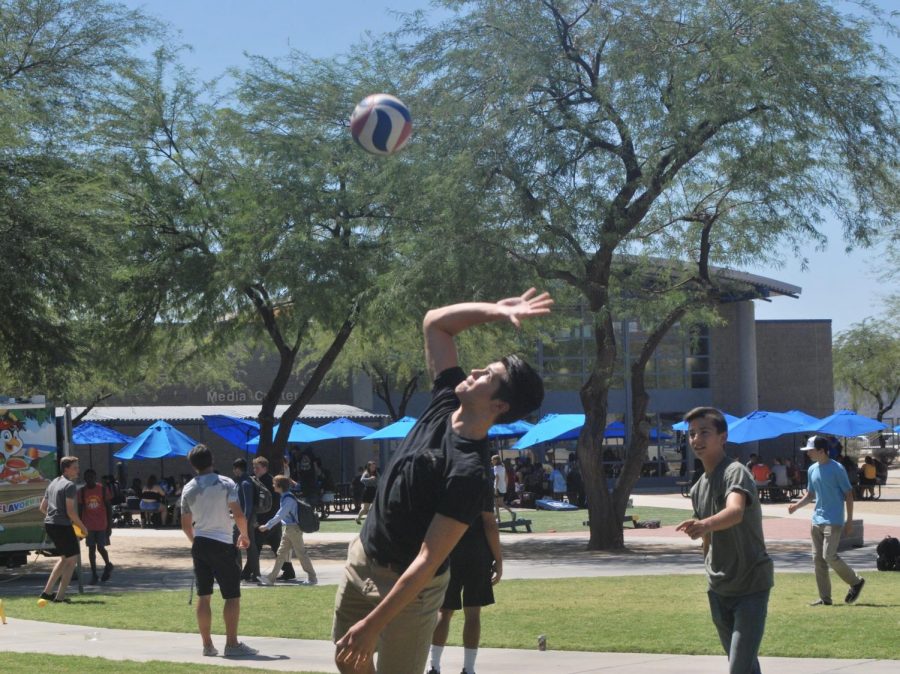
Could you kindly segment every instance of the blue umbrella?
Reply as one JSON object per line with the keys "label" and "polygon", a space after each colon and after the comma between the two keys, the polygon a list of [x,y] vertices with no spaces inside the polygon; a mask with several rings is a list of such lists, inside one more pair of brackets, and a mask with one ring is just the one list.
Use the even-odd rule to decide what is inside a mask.
{"label": "blue umbrella", "polygon": [[102,425],[92,422],[85,422],[74,428],[72,432],[72,440],[73,444],[85,445],[96,444],[123,444],[131,442],[134,438]]}
{"label": "blue umbrella", "polygon": [[[684,432],[687,431],[689,426],[687,422],[683,421],[673,424],[672,429],[676,431],[680,431]],[[733,424],[737,422],[739,418],[724,412],[722,413],[730,429]]]}
{"label": "blue umbrella", "polygon": [[364,440],[381,440],[400,439],[405,437],[413,427],[416,421],[414,417],[407,416],[381,429],[361,438]]}
{"label": "blue umbrella", "polygon": [[240,418],[227,415],[202,415],[209,429],[232,444],[243,450],[248,450],[248,442],[259,434],[259,423],[254,420]]}
{"label": "blue umbrella", "polygon": [[819,423],[821,419],[808,414],[802,411],[795,409],[782,413],[782,415],[791,419],[804,426]]}
{"label": "blue umbrella", "polygon": [[574,434],[575,438],[585,423],[585,414],[547,414],[531,429],[513,445],[513,449],[522,449],[545,442],[556,440],[570,439],[564,436]]}
{"label": "blue umbrella", "polygon": [[737,444],[753,442],[778,437],[785,434],[796,432],[800,424],[788,416],[780,413],[757,410],[729,425],[728,434],[728,441]]}
{"label": "blue umbrella", "polygon": [[[336,436],[298,421],[295,421],[291,428],[287,443],[309,443],[336,439]],[[259,444],[259,436],[247,442],[248,449],[253,452]],[[276,434],[280,425],[276,425],[273,429],[273,439]]]}
{"label": "blue umbrella", "polygon": [[488,437],[498,439],[505,438],[520,437],[529,431],[534,425],[523,420],[519,420],[508,424],[497,424],[491,427],[488,432]]}
{"label": "blue umbrella", "polygon": [[358,423],[346,418],[340,418],[319,427],[319,430],[327,433],[336,438],[343,438],[364,437],[372,433],[374,429]]}
{"label": "blue umbrella", "polygon": [[[568,440],[577,439],[584,424],[585,416],[576,414],[548,414],[512,447],[516,449],[523,449],[542,442]],[[614,421],[607,426],[604,432],[604,438],[625,438],[625,427],[623,421]],[[650,434],[651,440],[668,439],[672,437],[652,427]],[[540,432],[534,432],[546,421],[549,425],[542,428]]]}
{"label": "blue umbrella", "polygon": [[[604,433],[604,438],[625,438],[625,424],[621,421],[614,421],[607,426]],[[652,427],[649,434],[650,439],[656,441],[661,440],[671,439],[672,436],[663,432],[660,432],[656,427]]]}
{"label": "blue umbrella", "polygon": [[339,418],[319,427],[319,430],[326,432],[340,439],[340,470],[341,480],[346,480],[345,470],[344,449],[344,444],[343,440],[346,438],[361,438],[371,434],[373,429],[367,426],[358,423],[346,418]]}
{"label": "blue umbrella", "polygon": [[893,427],[893,431],[898,432],[900,432],[900,425]]}
{"label": "blue umbrella", "polygon": [[[92,422],[84,422],[72,430],[72,443],[78,445],[109,444],[125,444],[133,440],[134,438],[102,425]],[[93,468],[93,446],[89,447],[89,457],[90,467]]]}
{"label": "blue umbrella", "polygon": [[186,456],[191,449],[198,443],[163,420],[159,420],[146,429],[127,445],[113,455],[117,458],[125,460],[139,458],[163,458],[177,456]]}
{"label": "blue umbrella", "polygon": [[816,424],[798,429],[798,431],[814,432],[846,437],[864,434],[888,428],[886,424],[858,414],[850,410],[840,410],[825,418]]}

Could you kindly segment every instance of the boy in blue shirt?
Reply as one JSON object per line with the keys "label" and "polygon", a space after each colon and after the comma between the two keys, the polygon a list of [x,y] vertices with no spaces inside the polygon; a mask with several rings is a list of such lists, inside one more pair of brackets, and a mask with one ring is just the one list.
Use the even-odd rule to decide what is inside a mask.
{"label": "boy in blue shirt", "polygon": [[[866,582],[838,556],[837,552],[842,533],[848,534],[852,531],[853,508],[852,490],[846,470],[829,456],[829,442],[824,436],[812,436],[801,450],[807,452],[813,463],[808,470],[808,492],[800,501],[787,507],[790,514],[794,513],[815,498],[815,510],[813,514],[811,531],[816,579],[820,598],[810,606],[832,605],[830,566],[850,588],[845,598],[845,603],[850,604],[856,601]],[[846,504],[846,521],[843,515]]]}
{"label": "boy in blue shirt", "polygon": [[291,487],[291,479],[283,475],[279,475],[273,478],[273,487],[276,493],[280,495],[280,505],[278,510],[268,522],[259,526],[259,530],[264,532],[276,526],[280,522],[282,526],[281,540],[274,566],[268,574],[260,577],[260,584],[267,586],[273,585],[279,571],[285,562],[289,560],[292,549],[298,559],[303,570],[308,574],[307,585],[317,585],[317,576],[309,556],[305,549],[303,538],[303,533],[299,525],[298,503],[295,497],[290,493]]}

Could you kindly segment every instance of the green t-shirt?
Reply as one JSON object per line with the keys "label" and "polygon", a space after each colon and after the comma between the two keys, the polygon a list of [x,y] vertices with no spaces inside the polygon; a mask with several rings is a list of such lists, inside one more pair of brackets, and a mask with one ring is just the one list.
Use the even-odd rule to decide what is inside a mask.
{"label": "green t-shirt", "polygon": [[746,506],[742,521],[728,529],[710,533],[710,544],[705,563],[710,589],[719,594],[730,596],[742,596],[770,589],[774,585],[773,564],[767,553],[763,534],[761,509],[755,482],[747,468],[740,463],[725,457],[710,475],[704,473],[690,491],[696,519],[704,519],[722,511],[725,507],[727,496],[735,490],[747,496]]}

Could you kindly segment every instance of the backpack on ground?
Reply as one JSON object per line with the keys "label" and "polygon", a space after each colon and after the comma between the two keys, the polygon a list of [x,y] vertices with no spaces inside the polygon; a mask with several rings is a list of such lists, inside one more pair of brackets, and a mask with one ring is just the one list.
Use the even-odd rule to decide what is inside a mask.
{"label": "backpack on ground", "polygon": [[271,492],[256,476],[251,476],[250,479],[254,487],[254,513],[269,513],[273,508],[273,497]]}
{"label": "backpack on ground", "polygon": [[883,571],[900,571],[900,540],[891,536],[886,536],[876,547],[877,558],[876,563],[878,570]]}
{"label": "backpack on ground", "polygon": [[313,533],[319,530],[320,526],[319,518],[314,508],[303,499],[299,497],[295,494],[291,493],[298,505],[298,523],[302,532],[307,533]]}

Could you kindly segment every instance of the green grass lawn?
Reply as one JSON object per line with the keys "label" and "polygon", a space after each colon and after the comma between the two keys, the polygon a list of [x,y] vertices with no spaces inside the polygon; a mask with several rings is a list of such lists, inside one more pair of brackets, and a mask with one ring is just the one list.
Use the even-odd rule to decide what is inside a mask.
{"label": "green grass lawn", "polygon": [[[164,671],[168,674],[192,674],[198,672],[208,674],[258,674],[262,672],[275,672],[280,670],[239,667],[229,667],[223,671],[222,666],[157,661],[137,662],[78,656],[49,655],[40,653],[23,653],[7,652],[3,659],[3,674],[33,674],[37,672],[82,672],[117,674],[143,674],[149,671]],[[300,672],[300,674],[318,674],[314,672]]]}
{"label": "green grass lawn", "polygon": [[[709,614],[703,576],[657,576],[503,581],[496,589],[497,604],[482,613],[482,646],[534,649],[538,634],[546,634],[551,649],[659,653],[718,654],[720,649]],[[772,656],[854,658],[898,658],[896,639],[900,601],[895,577],[870,572],[866,588],[858,605],[810,608],[807,604],[816,596],[813,574],[778,574],[772,596],[762,654]],[[159,591],[73,597],[73,604],[37,608],[35,598],[7,598],[5,602],[7,616],[93,626],[147,629],[146,615],[154,615],[154,627],[162,631],[195,632],[193,608],[187,605],[187,592]],[[273,636],[293,638],[329,639],[335,587],[278,587],[245,592],[242,601],[241,636]],[[462,619],[453,620],[450,643],[461,644]],[[221,632],[221,600],[214,598],[214,631]],[[844,593],[838,580],[834,588],[837,598]],[[289,613],[279,610],[286,606],[295,607]]]}
{"label": "green grass lawn", "polygon": [[[532,520],[532,532],[543,533],[552,531],[561,532],[587,532],[587,527],[582,523],[588,519],[588,511],[584,509],[573,511],[517,510],[518,518]],[[644,507],[636,507],[627,509],[626,514],[638,517],[642,520],[660,520],[662,526],[675,525],[691,516],[691,511],[687,509]],[[342,532],[358,532],[360,528],[353,519],[347,520],[329,518],[321,522],[320,531],[325,533]],[[504,520],[509,519],[509,514],[502,510],[501,515]],[[632,525],[626,524],[626,528]],[[520,533],[525,531],[521,528]]]}

